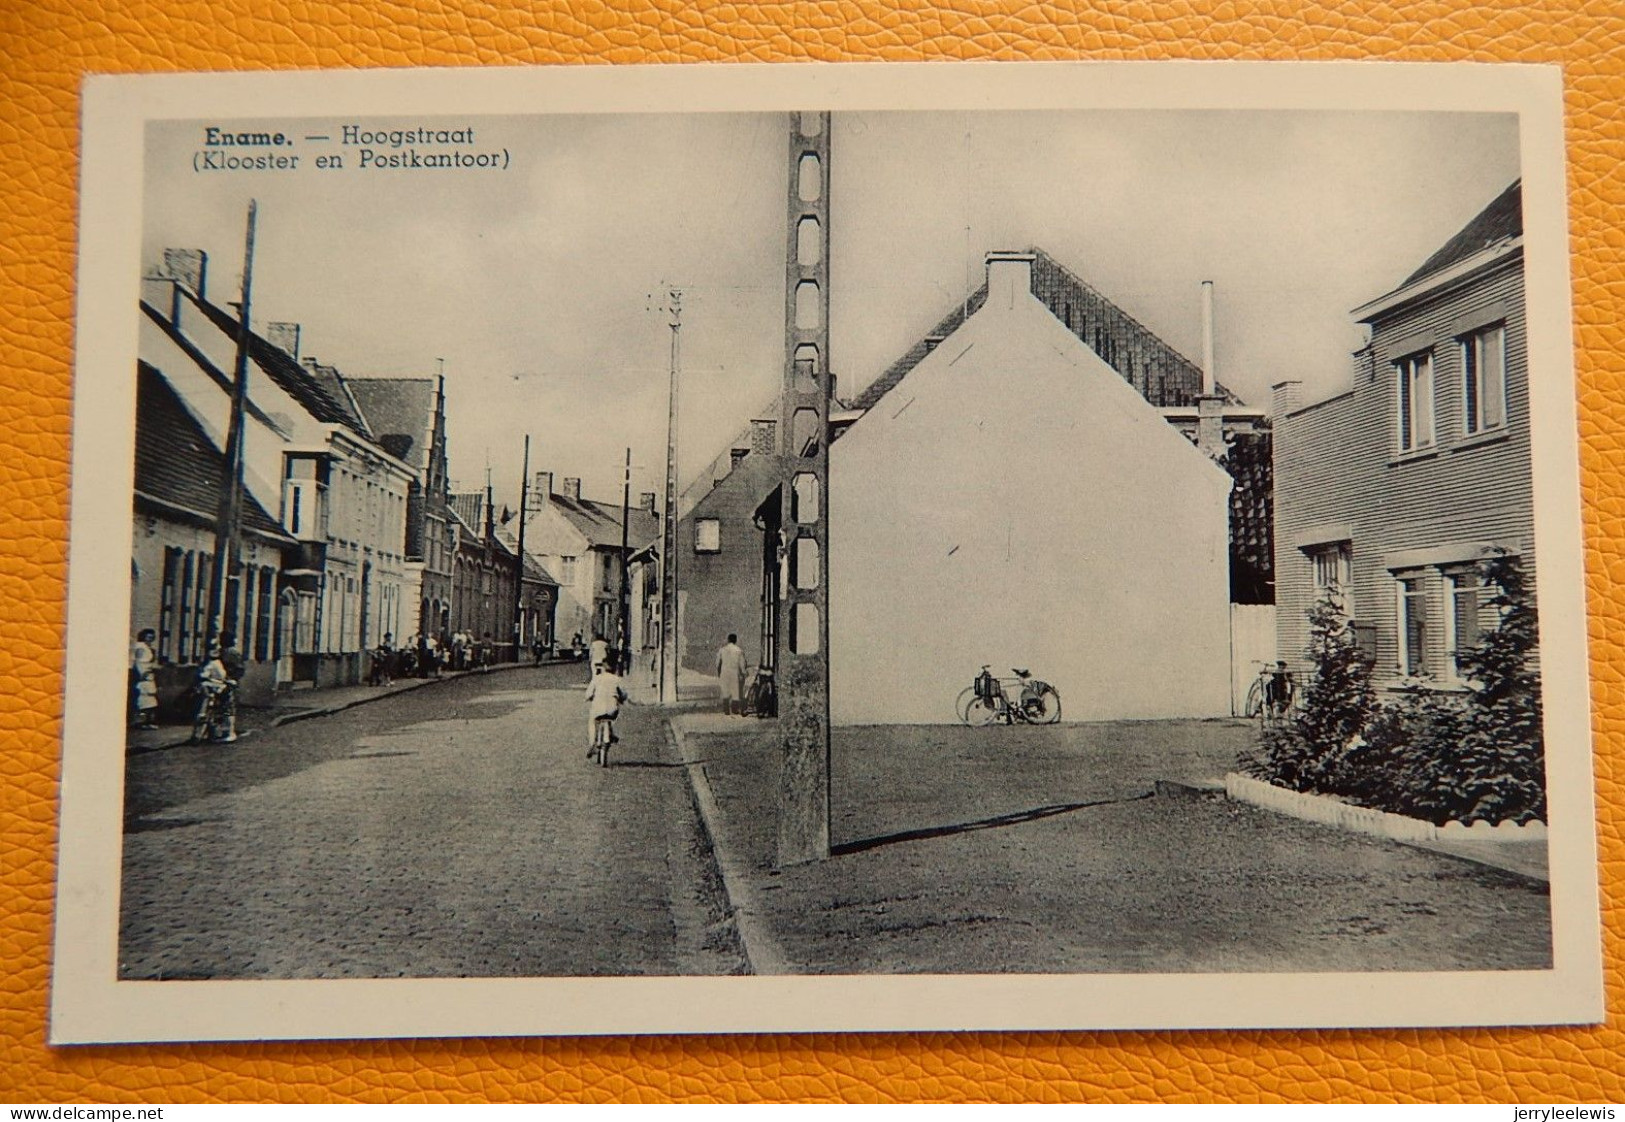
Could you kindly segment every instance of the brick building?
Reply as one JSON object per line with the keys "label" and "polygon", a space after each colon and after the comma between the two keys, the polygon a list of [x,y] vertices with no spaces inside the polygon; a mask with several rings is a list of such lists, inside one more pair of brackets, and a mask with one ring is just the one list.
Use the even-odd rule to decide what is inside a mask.
{"label": "brick building", "polygon": [[1533,510],[1523,276],[1520,182],[1515,182],[1394,289],[1353,311],[1356,320],[1370,326],[1370,341],[1355,354],[1348,386],[1320,402],[1302,403],[1300,383],[1288,381],[1275,386],[1275,456],[1279,650],[1301,669],[1308,640],[1306,611],[1331,586],[1341,593],[1361,644],[1369,651],[1379,688],[1420,677],[1447,686],[1457,681],[1454,655],[1491,623],[1474,564],[1493,548],[1517,554],[1533,577]]}
{"label": "brick building", "polygon": [[456,546],[450,522],[444,378],[356,378],[346,379],[352,397],[381,446],[413,469],[406,503],[401,631],[393,633],[398,644],[414,631],[433,636],[449,630],[453,562]]}

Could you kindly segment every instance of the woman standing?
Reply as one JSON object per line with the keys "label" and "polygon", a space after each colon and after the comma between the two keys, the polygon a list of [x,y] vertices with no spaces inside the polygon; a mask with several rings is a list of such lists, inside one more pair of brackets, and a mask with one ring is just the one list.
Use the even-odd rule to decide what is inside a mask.
{"label": "woman standing", "polygon": [[130,649],[130,666],[133,701],[137,728],[154,728],[158,703],[156,680],[157,656],[151,644],[156,638],[155,630],[149,628],[140,630]]}

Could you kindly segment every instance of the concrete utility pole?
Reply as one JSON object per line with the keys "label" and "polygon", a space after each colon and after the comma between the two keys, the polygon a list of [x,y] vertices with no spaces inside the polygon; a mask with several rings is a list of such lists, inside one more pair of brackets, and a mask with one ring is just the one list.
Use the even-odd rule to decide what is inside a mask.
{"label": "concrete utility pole", "polygon": [[784,753],[780,784],[777,859],[781,866],[824,860],[829,856],[830,748],[828,597],[828,440],[831,385],[829,370],[831,117],[828,112],[792,114],[789,119],[785,319],[785,356],[779,437],[781,472],[781,536],[785,551],[777,633],[777,684]]}
{"label": "concrete utility pole", "polygon": [[662,704],[675,704],[678,700],[678,682],[680,674],[678,635],[678,568],[677,545],[678,493],[678,397],[682,290],[674,288],[667,291],[666,307],[671,334],[670,347],[667,451],[662,540],[660,695]]}
{"label": "concrete utility pole", "polygon": [[237,631],[239,623],[235,615],[236,596],[231,595],[231,581],[238,578],[241,560],[241,530],[244,465],[244,417],[246,409],[251,332],[250,328],[252,273],[257,217],[257,202],[250,199],[247,212],[244,265],[236,347],[234,376],[224,461],[224,470],[218,508],[213,562],[209,590],[209,624],[211,641],[224,631]]}

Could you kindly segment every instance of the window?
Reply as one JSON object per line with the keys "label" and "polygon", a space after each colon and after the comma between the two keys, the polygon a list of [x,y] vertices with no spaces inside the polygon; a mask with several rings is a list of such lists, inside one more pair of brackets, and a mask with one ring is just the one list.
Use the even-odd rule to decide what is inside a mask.
{"label": "window", "polygon": [[1446,644],[1449,655],[1449,667],[1453,677],[1460,678],[1459,655],[1477,645],[1481,634],[1479,622],[1481,605],[1484,601],[1482,579],[1474,567],[1446,572],[1446,584],[1450,597],[1449,609],[1446,614]]}
{"label": "window", "polygon": [[719,553],[721,548],[720,537],[720,520],[712,518],[704,518],[695,520],[695,552],[700,553]]}
{"label": "window", "polygon": [[1347,617],[1354,618],[1352,595],[1352,550],[1350,542],[1341,542],[1320,547],[1310,552],[1310,558],[1313,566],[1315,601],[1319,602],[1329,593],[1335,593]]}
{"label": "window", "polygon": [[265,661],[271,657],[272,621],[274,581],[274,570],[267,566],[260,569],[257,603],[254,656],[259,661]]}
{"label": "window", "polygon": [[1463,365],[1464,433],[1472,435],[1501,428],[1506,424],[1505,390],[1505,324],[1495,324],[1462,339]]}
{"label": "window", "polygon": [[314,458],[306,456],[288,456],[285,465],[282,520],[284,527],[293,537],[307,541],[324,539],[327,532],[327,501],[324,465]]}
{"label": "window", "polygon": [[1404,676],[1417,676],[1427,672],[1426,656],[1428,633],[1428,617],[1425,579],[1420,574],[1398,578],[1398,620],[1399,666]]}
{"label": "window", "polygon": [[1435,441],[1433,367],[1430,353],[1423,352],[1400,359],[1397,363],[1399,452],[1409,452],[1432,447]]}
{"label": "window", "polygon": [[162,663],[174,662],[177,614],[182,610],[179,606],[179,587],[181,578],[183,551],[175,547],[165,548],[157,653]]}

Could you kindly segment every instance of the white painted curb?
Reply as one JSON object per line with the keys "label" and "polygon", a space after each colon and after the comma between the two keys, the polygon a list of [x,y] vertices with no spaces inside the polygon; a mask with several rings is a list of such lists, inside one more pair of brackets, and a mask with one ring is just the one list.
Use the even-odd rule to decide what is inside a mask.
{"label": "white painted curb", "polygon": [[1454,841],[1520,841],[1544,839],[1546,835],[1545,823],[1536,822],[1520,825],[1509,822],[1492,825],[1481,821],[1470,826],[1455,821],[1442,827],[1427,821],[1346,803],[1328,797],[1293,791],[1235,773],[1225,775],[1225,791],[1228,798],[1300,819],[1402,842]]}

